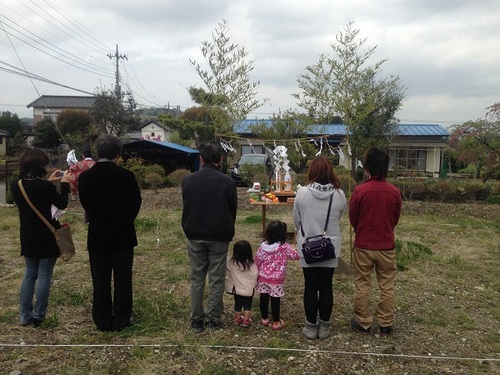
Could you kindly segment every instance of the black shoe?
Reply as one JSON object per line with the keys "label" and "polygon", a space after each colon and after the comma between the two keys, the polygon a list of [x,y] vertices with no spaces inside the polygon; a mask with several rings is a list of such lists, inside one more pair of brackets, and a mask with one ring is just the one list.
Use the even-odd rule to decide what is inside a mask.
{"label": "black shoe", "polygon": [[202,320],[195,320],[191,322],[191,327],[197,334],[201,333],[205,330],[204,323]]}
{"label": "black shoe", "polygon": [[206,323],[206,327],[211,331],[215,331],[220,329],[223,327],[223,323],[220,321],[213,321],[211,320]]}
{"label": "black shoe", "polygon": [[393,326],[388,326],[384,327],[380,326],[380,332],[381,336],[390,336],[393,332]]}
{"label": "black shoe", "polygon": [[354,318],[352,320],[351,318],[350,324],[353,330],[358,333],[364,335],[369,335],[371,330],[371,328],[366,328],[362,327]]}
{"label": "black shoe", "polygon": [[35,327],[39,327],[43,322],[43,320],[33,318],[32,321],[32,322]]}

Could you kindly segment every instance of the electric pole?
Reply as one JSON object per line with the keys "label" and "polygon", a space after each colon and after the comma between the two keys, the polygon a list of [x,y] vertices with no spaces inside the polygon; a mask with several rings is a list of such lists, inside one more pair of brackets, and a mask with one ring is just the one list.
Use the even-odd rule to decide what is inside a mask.
{"label": "electric pole", "polygon": [[107,55],[110,59],[114,58],[116,62],[115,81],[115,96],[121,100],[121,91],[120,80],[119,63],[119,59],[128,60],[127,55],[120,55],[118,49],[118,45],[116,45],[116,51],[114,55],[112,54],[107,54]]}

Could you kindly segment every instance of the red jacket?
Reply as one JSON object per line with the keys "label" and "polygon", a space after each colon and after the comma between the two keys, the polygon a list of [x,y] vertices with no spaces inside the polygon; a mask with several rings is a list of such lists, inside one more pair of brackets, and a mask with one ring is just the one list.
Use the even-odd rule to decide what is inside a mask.
{"label": "red jacket", "polygon": [[369,179],[355,188],[350,199],[349,206],[349,219],[355,231],[355,239],[354,246],[359,248],[373,250],[389,250],[395,248],[394,229],[399,220],[402,202],[400,190],[385,180],[378,180],[374,177]]}

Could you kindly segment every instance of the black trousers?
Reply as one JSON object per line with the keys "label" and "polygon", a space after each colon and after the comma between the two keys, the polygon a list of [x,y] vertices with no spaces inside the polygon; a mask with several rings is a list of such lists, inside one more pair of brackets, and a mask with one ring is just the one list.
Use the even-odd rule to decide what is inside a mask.
{"label": "black trousers", "polygon": [[310,268],[304,267],[303,270],[305,284],[304,293],[304,308],[307,321],[313,324],[317,323],[317,315],[323,321],[329,321],[333,308],[333,276],[335,268],[313,267]]}
{"label": "black trousers", "polygon": [[272,322],[280,322],[280,297],[273,297],[266,293],[260,293],[260,307],[261,315],[262,319],[267,319],[269,316],[269,301],[271,302]]}
{"label": "black trousers", "polygon": [[[104,252],[105,251],[89,251],[89,260],[92,278],[93,288],[93,302],[92,315],[94,322],[100,331],[119,331],[129,325],[132,311],[132,280],[133,248],[124,250]],[[113,298],[111,283],[113,277]]]}

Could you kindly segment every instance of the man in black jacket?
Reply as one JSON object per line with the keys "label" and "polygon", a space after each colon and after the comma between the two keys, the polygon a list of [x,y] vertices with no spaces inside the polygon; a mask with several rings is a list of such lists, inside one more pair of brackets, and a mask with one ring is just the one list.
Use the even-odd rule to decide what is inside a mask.
{"label": "man in black jacket", "polygon": [[[111,135],[102,135],[96,140],[95,144],[99,161],[90,169],[82,173],[79,177],[79,197],[84,210],[88,213],[89,223],[87,242],[87,246],[93,286],[93,305],[92,316],[97,327],[102,331],[119,331],[130,324],[132,309],[132,277],[133,249],[137,244],[137,240],[134,222],[141,205],[141,194],[133,173],[121,167],[116,164],[121,152],[121,140]],[[111,294],[111,278],[113,274],[114,299]]]}
{"label": "man in black jacket", "polygon": [[[237,194],[236,183],[228,176],[222,173],[219,169],[222,158],[221,146],[214,142],[205,142],[199,146],[201,169],[185,178],[182,183],[183,206],[182,221],[182,226],[188,241],[188,253],[190,264],[191,318],[191,326],[198,334],[204,330],[205,325],[212,330],[216,330],[222,326],[223,300],[226,270],[226,260],[229,243],[233,238],[235,231],[235,224],[237,208]],[[206,311],[203,306],[203,297],[205,282],[208,274],[209,289]]]}

